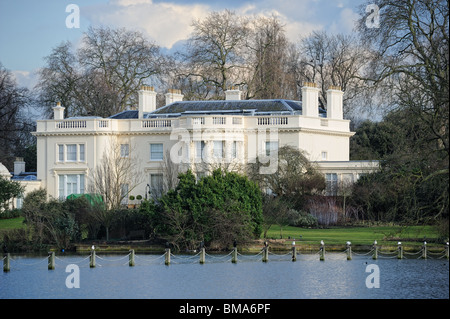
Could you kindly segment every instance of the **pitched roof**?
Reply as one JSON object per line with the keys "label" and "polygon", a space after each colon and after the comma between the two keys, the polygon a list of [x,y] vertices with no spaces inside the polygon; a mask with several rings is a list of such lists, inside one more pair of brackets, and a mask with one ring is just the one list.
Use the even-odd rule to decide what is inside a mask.
{"label": "pitched roof", "polygon": [[[183,115],[206,114],[231,114],[248,115],[283,114],[302,114],[302,102],[298,101],[278,99],[270,100],[232,100],[196,101],[178,101],[159,108],[152,112],[144,114],[144,118],[163,117],[177,117]],[[138,118],[138,110],[129,110],[111,116],[112,119],[129,119]],[[321,117],[327,112],[323,109],[319,108],[319,113]]]}
{"label": "pitched roof", "polygon": [[277,100],[235,100],[195,101],[183,101],[175,102],[160,108],[148,115],[177,114],[202,113],[262,113],[287,112],[291,113],[301,111],[301,102],[284,100],[279,99]]}
{"label": "pitched roof", "polygon": [[129,111],[124,111],[114,115],[113,115],[108,118],[115,119],[131,119],[138,118],[138,111],[136,110],[127,110]]}

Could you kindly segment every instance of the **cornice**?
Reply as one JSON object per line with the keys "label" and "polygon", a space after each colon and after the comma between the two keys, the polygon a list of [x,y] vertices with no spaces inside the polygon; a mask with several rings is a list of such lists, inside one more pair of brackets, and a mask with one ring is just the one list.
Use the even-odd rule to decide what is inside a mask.
{"label": "cornice", "polygon": [[169,135],[175,132],[185,130],[192,132],[198,130],[202,132],[213,133],[228,133],[232,134],[241,133],[247,134],[256,132],[260,130],[267,131],[276,130],[280,133],[287,132],[300,132],[312,134],[349,137],[353,136],[356,132],[349,132],[330,130],[315,129],[311,128],[297,127],[266,127],[244,128],[203,128],[199,129],[193,128],[185,128],[181,127],[179,128],[174,128],[171,130],[153,131],[110,131],[106,132],[98,131],[56,132],[32,132],[32,135],[37,137],[56,136],[91,136],[132,135]]}

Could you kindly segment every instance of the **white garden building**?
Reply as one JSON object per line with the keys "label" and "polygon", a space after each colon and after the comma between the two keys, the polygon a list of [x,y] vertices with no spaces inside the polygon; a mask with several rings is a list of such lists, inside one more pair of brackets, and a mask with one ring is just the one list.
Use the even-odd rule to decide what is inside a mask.
{"label": "white garden building", "polygon": [[132,162],[133,174],[138,177],[123,183],[122,188],[124,194],[140,195],[144,197],[149,191],[156,192],[166,179],[170,179],[168,166],[191,168],[199,177],[208,173],[208,167],[216,165],[227,165],[230,169],[254,161],[257,156],[268,159],[268,173],[275,171],[277,162],[270,157],[282,145],[289,145],[303,150],[310,160],[316,163],[326,178],[330,194],[340,182],[354,182],[363,174],[378,169],[378,161],[349,161],[349,140],[354,133],[350,131],[350,121],[343,119],[343,92],[337,87],[331,87],[327,93],[328,104],[326,110],[319,107],[319,89],[312,83],[306,83],[302,89],[303,101],[296,101],[279,99],[269,100],[241,100],[241,92],[236,89],[227,90],[225,100],[209,101],[183,101],[183,96],[179,90],[170,90],[166,95],[166,105],[156,109],[156,93],[152,87],[144,86],[139,92],[139,106],[134,110],[128,110],[107,118],[91,117],[64,118],[64,107],[58,105],[54,107],[54,119],[38,120],[35,134],[37,141],[37,179],[52,197],[65,199],[68,195],[90,192],[95,172],[99,171],[103,158],[129,158]]}

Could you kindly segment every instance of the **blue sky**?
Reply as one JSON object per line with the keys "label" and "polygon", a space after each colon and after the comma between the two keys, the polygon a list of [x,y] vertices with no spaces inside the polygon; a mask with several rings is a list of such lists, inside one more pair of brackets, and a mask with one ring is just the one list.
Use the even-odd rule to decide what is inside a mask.
{"label": "blue sky", "polygon": [[[140,30],[163,48],[172,49],[181,41],[187,38],[191,30],[190,25],[193,19],[200,19],[206,16],[212,11],[227,9],[233,10],[239,14],[251,16],[276,14],[285,25],[286,33],[291,41],[295,41],[315,30],[324,30],[334,33],[350,33],[357,17],[357,7],[365,0],[197,0],[68,0],[0,0],[0,62],[15,75],[19,85],[31,88],[36,82],[36,71],[45,64],[44,57],[50,54],[52,49],[64,41],[70,41],[77,46],[83,33],[89,26],[106,25]],[[76,4],[80,9],[80,28],[66,28],[66,19],[69,14],[66,10],[68,4]]]}

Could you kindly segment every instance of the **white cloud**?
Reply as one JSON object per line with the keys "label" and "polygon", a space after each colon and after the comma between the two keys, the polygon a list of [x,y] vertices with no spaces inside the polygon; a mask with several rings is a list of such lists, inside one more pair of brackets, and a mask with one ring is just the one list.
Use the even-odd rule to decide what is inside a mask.
{"label": "white cloud", "polygon": [[345,0],[335,0],[331,3],[320,0],[277,0],[243,1],[239,6],[230,6],[225,1],[221,8],[214,7],[206,4],[191,2],[187,3],[155,2],[151,0],[109,0],[108,3],[90,6],[83,8],[82,13],[93,25],[103,24],[118,27],[133,28],[144,32],[160,46],[170,49],[178,42],[186,39],[192,31],[192,20],[205,18],[212,11],[228,8],[241,15],[252,16],[278,16],[281,22],[285,25],[286,35],[290,41],[297,42],[300,37],[308,35],[313,31],[325,29],[334,33],[346,33],[351,31],[358,16],[353,10],[348,8]]}
{"label": "white cloud", "polygon": [[27,88],[31,90],[37,83],[38,81],[38,76],[37,71],[39,70],[33,71],[13,70],[11,72],[15,79],[18,86]]}
{"label": "white cloud", "polygon": [[291,23],[287,24],[285,28],[287,37],[290,41],[295,43],[298,42],[299,38],[304,37],[310,35],[313,31],[317,31],[323,29],[323,26],[319,24],[315,24],[306,22],[289,22]]}
{"label": "white cloud", "polygon": [[191,26],[193,19],[200,19],[206,16],[210,11],[208,6],[199,4],[184,5],[169,3],[154,3],[150,0],[115,0],[107,4],[87,7],[84,11],[85,16],[94,25],[98,24],[111,25],[118,27],[134,28],[144,32],[159,45],[170,49],[177,41],[187,38],[192,30]]}
{"label": "white cloud", "polygon": [[318,5],[306,0],[266,0],[258,3],[258,6],[252,5],[246,5],[235,11],[248,16],[252,15],[269,17],[272,16],[276,16],[285,26],[286,35],[289,40],[296,43],[300,37],[309,35],[313,30],[321,30],[324,26],[317,20],[313,22],[314,18],[313,18],[317,11],[317,6]]}
{"label": "white cloud", "polygon": [[121,6],[127,6],[139,4],[151,4],[152,2],[152,0],[112,0],[111,3],[114,4]]}
{"label": "white cloud", "polygon": [[348,33],[352,32],[355,27],[356,21],[360,18],[358,14],[351,9],[350,8],[346,8],[341,10],[339,17],[339,19],[331,24],[330,28],[329,28],[332,33]]}

